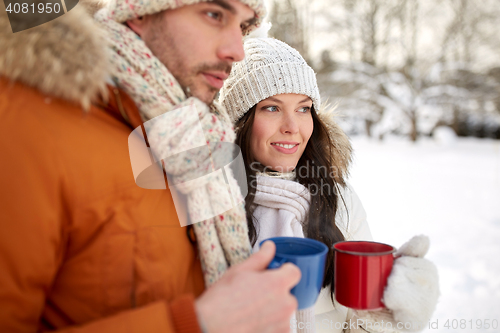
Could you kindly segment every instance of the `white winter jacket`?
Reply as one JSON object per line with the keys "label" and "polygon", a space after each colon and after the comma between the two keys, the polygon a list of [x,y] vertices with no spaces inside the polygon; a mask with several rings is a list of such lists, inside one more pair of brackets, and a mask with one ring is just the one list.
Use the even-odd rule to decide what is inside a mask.
{"label": "white winter jacket", "polygon": [[[304,237],[303,224],[309,211],[310,197],[309,191],[302,185],[294,181],[260,174],[257,177],[257,188],[254,202],[257,206],[254,212],[258,237],[254,247],[254,251],[258,250],[261,241],[271,237],[283,236]],[[366,214],[358,196],[349,184],[345,189],[341,187],[340,192],[345,204],[340,199],[336,216],[336,223],[346,240],[371,240],[372,236],[366,218]],[[315,305],[315,324],[317,333],[333,333],[342,332],[348,325],[347,321],[352,318],[352,311],[336,302],[332,303],[330,296],[330,288],[323,288]],[[357,329],[351,329],[350,332],[357,332]]]}

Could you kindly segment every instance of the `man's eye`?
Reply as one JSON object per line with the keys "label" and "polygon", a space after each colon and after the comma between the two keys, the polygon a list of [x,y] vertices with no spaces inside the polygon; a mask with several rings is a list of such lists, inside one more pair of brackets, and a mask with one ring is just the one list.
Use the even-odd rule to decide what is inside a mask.
{"label": "man's eye", "polygon": [[206,13],[207,15],[208,16],[214,19],[220,21],[222,17],[222,13],[214,11],[210,11]]}

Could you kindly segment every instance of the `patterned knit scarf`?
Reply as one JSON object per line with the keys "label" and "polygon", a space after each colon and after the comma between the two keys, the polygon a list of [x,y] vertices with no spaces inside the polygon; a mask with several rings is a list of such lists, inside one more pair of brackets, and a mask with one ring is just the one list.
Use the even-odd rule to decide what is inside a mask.
{"label": "patterned knit scarf", "polygon": [[[193,97],[187,98],[182,88],[170,72],[152,53],[140,37],[125,25],[114,21],[109,17],[107,8],[102,8],[95,16],[95,20],[104,28],[110,48],[110,60],[113,67],[113,81],[131,97],[139,108],[143,122],[156,118],[153,126],[145,126],[150,146],[156,157],[161,160],[169,179],[169,184],[187,196],[188,213],[196,235],[205,281],[207,287],[219,279],[229,266],[245,260],[251,252],[243,200],[237,184],[229,168],[225,168],[225,173],[221,172],[221,161],[232,155],[232,150],[235,134],[225,110],[216,103],[210,107]],[[204,147],[199,149],[188,149],[192,147],[199,147],[200,136]],[[220,215],[212,213],[226,211]],[[233,198],[239,196],[235,204]],[[215,156],[223,157],[218,159],[218,163]]]}

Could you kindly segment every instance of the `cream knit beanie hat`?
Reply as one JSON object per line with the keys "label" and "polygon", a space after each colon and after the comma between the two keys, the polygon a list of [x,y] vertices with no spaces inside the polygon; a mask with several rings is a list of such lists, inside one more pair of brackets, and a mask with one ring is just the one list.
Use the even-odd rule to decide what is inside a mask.
{"label": "cream knit beanie hat", "polygon": [[308,65],[299,52],[285,43],[273,38],[246,38],[244,42],[245,59],[234,64],[230,76],[226,79],[223,87],[220,92],[219,101],[226,109],[234,123],[242,117],[248,110],[261,101],[274,95],[292,93],[305,95],[310,97],[316,110],[320,109],[320,96],[315,74],[312,68]]}
{"label": "cream knit beanie hat", "polygon": [[[179,8],[186,5],[191,5],[203,2],[209,2],[212,0],[110,0],[108,5],[110,16],[113,20],[121,23],[141,16],[154,14],[166,10]],[[250,32],[259,26],[266,14],[265,6],[263,0],[238,0],[242,3],[254,10],[256,19],[253,25],[248,28],[246,32]]]}

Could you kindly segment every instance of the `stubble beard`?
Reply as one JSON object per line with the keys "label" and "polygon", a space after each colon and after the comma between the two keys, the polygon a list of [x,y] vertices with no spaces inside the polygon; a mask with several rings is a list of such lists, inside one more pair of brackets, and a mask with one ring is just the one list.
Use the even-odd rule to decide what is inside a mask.
{"label": "stubble beard", "polygon": [[197,65],[190,69],[185,63],[179,46],[169,31],[162,22],[163,17],[158,16],[155,20],[152,31],[148,39],[144,41],[152,52],[175,78],[183,90],[187,98],[193,96],[199,99],[206,104],[210,106],[213,102],[219,90],[214,88],[204,81],[203,72],[212,70],[223,71],[229,74],[233,64],[221,61],[215,64],[203,63]]}
{"label": "stubble beard", "polygon": [[193,72],[189,74],[184,77],[180,76],[179,78],[172,72],[171,72],[177,80],[182,88],[187,98],[191,97],[195,97],[199,99],[206,104],[210,106],[213,102],[217,94],[218,90],[210,86],[206,85],[208,90],[204,95],[196,85],[195,79],[199,73],[195,71],[191,71]]}

